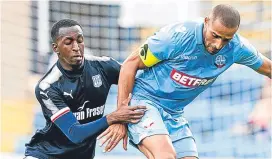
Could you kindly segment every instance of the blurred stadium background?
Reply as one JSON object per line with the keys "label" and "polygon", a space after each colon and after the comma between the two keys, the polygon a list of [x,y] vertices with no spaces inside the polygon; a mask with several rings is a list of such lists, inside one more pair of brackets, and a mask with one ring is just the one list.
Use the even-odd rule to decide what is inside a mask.
{"label": "blurred stadium background", "polygon": [[[184,1],[174,0],[164,1],[160,0],[154,1],[135,0],[131,1],[112,0],[72,1],[45,1],[1,1],[1,134],[1,157],[6,158],[22,158],[24,151],[24,144],[28,142],[35,130],[43,127],[44,121],[40,108],[34,96],[34,87],[39,78],[45,73],[49,65],[56,60],[50,46],[50,36],[49,31],[53,23],[63,18],[69,18],[79,21],[83,28],[87,52],[100,56],[104,55],[111,56],[122,62],[127,55],[144,41],[150,35],[160,27],[171,22],[180,21],[207,15],[213,6],[222,3],[231,4],[239,10],[242,18],[239,33],[246,37],[264,55],[271,59],[271,1]],[[185,114],[191,125],[197,144],[201,158],[271,158],[271,124],[266,129],[247,126],[248,115],[259,100],[263,97],[261,93],[266,79],[248,68],[238,65],[234,65],[215,82],[212,87],[207,90],[185,109]],[[97,158],[106,158],[110,159],[121,158],[145,158],[138,151],[130,146],[126,153],[120,145],[110,153],[102,154],[102,148],[97,147]],[[113,87],[110,92],[106,107],[105,114],[115,109],[117,88]],[[272,106],[270,97],[267,104]]]}

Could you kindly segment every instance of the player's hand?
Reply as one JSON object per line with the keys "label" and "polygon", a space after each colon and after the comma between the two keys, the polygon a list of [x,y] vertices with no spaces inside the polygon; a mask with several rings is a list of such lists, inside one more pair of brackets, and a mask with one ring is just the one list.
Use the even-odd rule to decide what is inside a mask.
{"label": "player's hand", "polygon": [[102,138],[99,145],[100,147],[102,146],[107,142],[108,142],[103,152],[109,152],[116,147],[116,145],[121,141],[119,140],[123,139],[123,146],[124,150],[127,150],[127,142],[128,138],[127,131],[127,126],[124,124],[114,124],[110,126],[104,132],[97,137],[98,141],[99,140]]}
{"label": "player's hand", "polygon": [[132,123],[134,124],[139,122],[145,113],[146,109],[146,107],[144,106],[129,106],[131,107],[126,106],[126,107],[119,108],[119,109],[112,113],[108,115],[107,116],[107,120],[109,125],[111,125],[117,123]]}
{"label": "player's hand", "polygon": [[128,104],[131,99],[131,94],[129,94],[129,97],[125,100],[122,103],[122,104],[119,109],[113,112],[108,115],[107,116],[107,121],[109,125],[111,125],[117,123],[137,123],[140,121],[144,114],[146,110],[146,106],[128,106]]}

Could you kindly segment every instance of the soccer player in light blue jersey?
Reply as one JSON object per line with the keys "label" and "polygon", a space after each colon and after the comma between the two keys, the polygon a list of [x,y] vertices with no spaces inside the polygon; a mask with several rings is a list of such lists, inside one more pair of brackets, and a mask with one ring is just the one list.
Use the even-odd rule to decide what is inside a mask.
{"label": "soccer player in light blue jersey", "polygon": [[[182,23],[175,23],[162,28],[152,36],[148,38],[145,44],[137,51],[129,56],[123,64],[120,72],[118,90],[118,106],[132,92],[133,96],[130,105],[145,105],[148,110],[138,124],[128,124],[128,132],[131,143],[137,147],[148,159],[172,159],[179,158],[194,159],[198,157],[195,141],[191,132],[187,121],[183,116],[184,107],[194,100],[197,96],[212,84],[220,74],[227,70],[232,64],[236,63],[248,66],[258,72],[271,78],[271,60],[263,56],[245,39],[237,33],[240,23],[240,16],[238,11],[234,8],[228,5],[218,5],[212,11],[210,15],[201,21],[190,21]],[[126,130],[125,125],[118,124],[111,126],[103,133],[99,137],[106,136],[102,143],[109,141],[105,149],[110,152],[123,137],[125,143],[126,137],[120,133]],[[136,77],[136,72],[141,69],[141,71]]]}

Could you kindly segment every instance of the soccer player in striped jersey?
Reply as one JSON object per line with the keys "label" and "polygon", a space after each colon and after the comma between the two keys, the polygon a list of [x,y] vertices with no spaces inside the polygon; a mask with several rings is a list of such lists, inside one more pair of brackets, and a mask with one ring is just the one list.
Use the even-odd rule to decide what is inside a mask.
{"label": "soccer player in striped jersey", "polygon": [[[139,123],[135,124],[128,124],[128,131],[130,140],[144,155],[150,159],[173,159],[180,158],[193,159],[198,158],[197,150],[194,138],[191,132],[187,121],[183,115],[184,107],[194,100],[197,96],[212,84],[220,74],[227,70],[232,64],[236,63],[248,66],[258,72],[271,78],[271,60],[263,56],[244,38],[237,33],[240,23],[240,16],[238,11],[234,8],[228,5],[219,5],[214,8],[209,16],[199,21],[189,21],[182,23],[171,24],[161,29],[152,36],[148,38],[145,44],[137,51],[129,56],[123,64],[120,73],[118,89],[118,101],[124,100],[131,91],[133,95],[131,102],[132,105],[139,104],[147,106],[147,111]],[[106,151],[111,151],[123,137],[125,141],[126,137],[116,135],[114,126],[110,126],[106,131],[102,133],[99,137],[106,135],[110,140],[105,147]],[[136,77],[136,71],[142,69],[140,73]],[[123,126],[123,131],[126,131],[125,126]],[[119,103],[119,107],[124,106]],[[120,131],[120,126],[117,130]],[[107,140],[102,141],[107,143]]]}
{"label": "soccer player in striped jersey", "polygon": [[[137,123],[144,114],[145,106],[124,107],[113,112],[103,117],[106,99],[110,88],[112,84],[117,84],[120,70],[120,64],[112,58],[106,57],[96,57],[94,56],[84,57],[84,38],[82,28],[78,22],[69,19],[65,19],[59,21],[53,25],[51,30],[52,44],[53,51],[57,53],[58,57],[58,61],[52,67],[38,83],[35,89],[36,96],[42,108],[43,114],[46,120],[46,125],[42,130],[37,130],[30,142],[26,144],[26,149],[25,154],[26,158],[53,159],[90,159],[94,158],[95,152],[96,137],[110,125],[117,123]],[[126,106],[130,100],[131,96],[122,102]]]}

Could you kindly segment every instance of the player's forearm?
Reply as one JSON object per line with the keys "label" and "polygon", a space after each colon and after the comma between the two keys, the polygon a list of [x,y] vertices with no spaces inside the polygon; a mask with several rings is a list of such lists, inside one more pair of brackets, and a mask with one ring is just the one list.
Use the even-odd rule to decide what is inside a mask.
{"label": "player's forearm", "polygon": [[66,136],[70,141],[76,144],[79,144],[84,140],[95,135],[100,132],[107,128],[109,124],[108,125],[106,117],[104,117],[95,121],[88,123],[84,124],[80,124],[76,119],[72,113],[73,112],[69,112],[56,119],[54,122]]}
{"label": "player's forearm", "polygon": [[261,56],[263,60],[263,63],[259,69],[258,68],[257,72],[266,76],[270,78],[271,80],[272,76],[271,72],[272,68],[272,61],[266,57],[262,55]]}
{"label": "player's forearm", "polygon": [[124,106],[122,103],[124,101],[128,98],[130,92],[131,93],[132,93],[135,80],[136,72],[137,74],[138,69],[142,69],[146,68],[146,67],[143,63],[139,55],[140,51],[139,53],[140,50],[138,50],[134,52],[125,60],[126,61],[122,64],[119,76],[118,87],[118,108]]}
{"label": "player's forearm", "polygon": [[128,98],[130,92],[131,94],[134,85],[136,72],[137,72],[137,68],[132,64],[128,62],[129,63],[124,63],[122,67],[121,68],[119,77],[118,88],[118,107],[121,107],[122,105],[122,101],[123,101]]}

